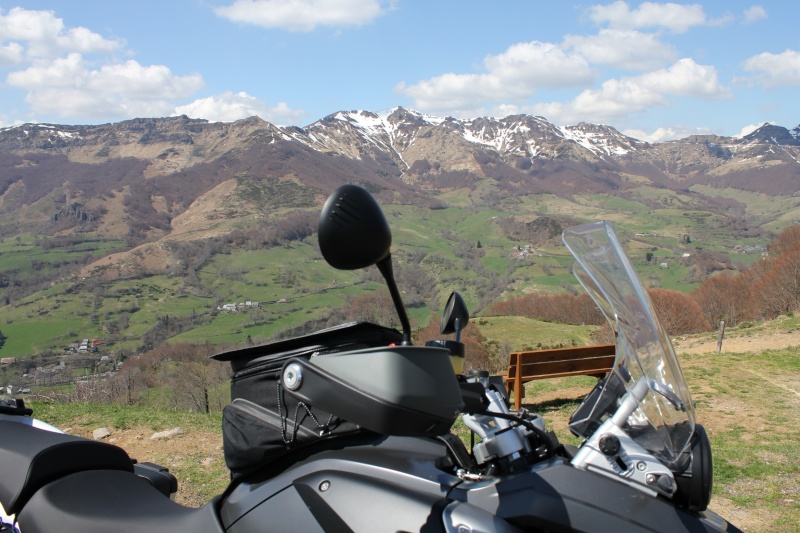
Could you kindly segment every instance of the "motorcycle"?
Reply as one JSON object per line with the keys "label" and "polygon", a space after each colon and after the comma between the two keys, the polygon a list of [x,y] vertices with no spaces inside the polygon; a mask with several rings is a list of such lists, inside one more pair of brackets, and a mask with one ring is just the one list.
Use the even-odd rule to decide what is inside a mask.
{"label": "motorcycle", "polygon": [[[37,422],[22,404],[0,409],[0,531],[44,532],[185,531],[246,533],[256,531],[438,531],[450,532],[583,531],[739,531],[708,509],[712,486],[712,454],[708,437],[696,418],[694,405],[672,345],[659,322],[647,294],[624,253],[612,226],[602,221],[566,230],[562,240],[577,261],[572,271],[603,312],[617,334],[615,368],[593,388],[570,419],[570,430],[584,440],[578,448],[561,444],[539,416],[522,408],[511,412],[503,383],[485,372],[463,373],[464,345],[459,338],[470,317],[460,295],[451,294],[442,317],[441,333],[455,337],[412,346],[410,326],[392,270],[390,228],[376,200],[363,188],[347,184],[336,190],[323,207],[318,230],[321,254],[335,268],[352,270],[376,265],[383,274],[401,321],[402,332],[369,323],[350,323],[292,339],[216,354],[214,358],[232,364],[232,402],[223,413],[224,454],[232,482],[226,491],[200,508],[186,508],[169,499],[174,485],[155,487],[167,475],[156,466],[138,469],[124,451],[112,445],[67,435]],[[458,416],[477,438],[470,449],[450,431]]]}

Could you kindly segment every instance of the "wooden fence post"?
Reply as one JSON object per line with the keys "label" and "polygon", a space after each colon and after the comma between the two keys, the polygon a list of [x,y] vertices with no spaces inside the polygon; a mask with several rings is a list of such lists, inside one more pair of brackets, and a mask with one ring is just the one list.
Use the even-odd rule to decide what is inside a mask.
{"label": "wooden fence post", "polygon": [[519,410],[522,406],[522,397],[524,393],[524,384],[522,380],[522,364],[521,366],[522,357],[521,353],[517,353],[514,386],[514,409]]}

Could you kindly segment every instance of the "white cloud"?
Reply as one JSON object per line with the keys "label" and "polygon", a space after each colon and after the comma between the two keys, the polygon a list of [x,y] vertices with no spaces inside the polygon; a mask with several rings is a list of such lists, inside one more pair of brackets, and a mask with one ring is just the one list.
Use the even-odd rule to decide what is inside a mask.
{"label": "white cloud", "polygon": [[676,33],[684,33],[692,27],[712,23],[708,19],[701,4],[686,4],[643,2],[637,9],[631,9],[626,1],[619,0],[607,5],[595,5],[589,8],[588,13],[589,18],[598,25],[607,24],[610,28],[625,29],[650,28],[663,28]]}
{"label": "white cloud", "polygon": [[752,23],[762,19],[764,19],[768,17],[766,10],[760,5],[755,5],[745,10],[743,14],[745,23]]}
{"label": "white cloud", "polygon": [[5,128],[15,127],[24,124],[24,121],[17,119],[10,120],[6,115],[0,115],[0,129]]}
{"label": "white cloud", "polygon": [[40,61],[27,69],[9,73],[6,84],[28,91],[25,99],[34,114],[54,114],[64,117],[87,118],[128,118],[144,116],[161,116],[171,113],[174,108],[174,100],[187,97],[203,87],[203,79],[197,74],[178,76],[172,73],[168,67],[161,65],[144,66],[133,60],[122,63],[106,65],[98,69],[91,69],[80,53],[72,53],[65,57],[50,61]]}
{"label": "white cloud", "polygon": [[643,74],[639,76],[608,80],[603,83],[599,89],[586,89],[573,100],[567,103],[554,102],[534,105],[530,107],[533,112],[544,116],[558,124],[567,124],[583,121],[596,122],[610,124],[653,107],[664,107],[669,105],[669,96],[689,96],[712,99],[726,98],[730,96],[730,91],[720,84],[714,67],[696,64],[693,60],[684,58],[680,60],[668,68]]}
{"label": "white cloud", "polygon": [[575,54],[568,54],[554,44],[533,41],[531,42],[514,44],[504,53],[487,57],[483,62],[490,73],[481,79],[491,91],[497,89],[494,84],[501,84],[507,88],[501,89],[509,93],[509,97],[520,96],[529,96],[532,92],[531,87],[549,87],[553,88],[574,86],[591,81],[594,77],[585,59]]}
{"label": "white cloud", "polygon": [[653,91],[639,83],[637,79],[627,78],[607,80],[599,89],[588,89],[583,91],[573,100],[567,103],[559,102],[536,104],[532,107],[535,113],[545,116],[549,120],[558,124],[572,124],[582,121],[610,124],[630,115],[639,113],[649,108],[666,106],[668,101],[663,94]]}
{"label": "white cloud", "polygon": [[647,70],[660,67],[675,60],[677,54],[674,47],[663,42],[655,35],[631,30],[603,29],[597,34],[589,36],[569,35],[564,38],[563,45],[565,49],[575,51],[583,56],[592,63],[632,70]]}
{"label": "white cloud", "polygon": [[[738,134],[733,136],[737,138],[741,138],[746,136],[760,128],[767,123],[759,123],[757,124],[753,124],[747,125],[742,128]],[[770,124],[776,124],[773,122],[767,122]]]}
{"label": "white cloud", "polygon": [[716,70],[713,66],[700,65],[690,58],[683,58],[669,68],[644,74],[639,78],[641,85],[653,91],[671,94],[714,99],[726,98],[731,96],[730,91],[720,84]]}
{"label": "white cloud", "polygon": [[0,66],[14,65],[20,63],[23,57],[23,47],[17,43],[13,42],[0,46]]}
{"label": "white cloud", "polygon": [[261,100],[244,92],[234,93],[229,91],[224,93],[205,98],[198,99],[186,105],[176,107],[174,114],[184,114],[192,118],[201,118],[216,122],[230,122],[256,115],[269,122],[281,125],[297,125],[305,115],[304,110],[291,110],[286,103],[281,102],[272,107]]}
{"label": "white cloud", "polygon": [[231,5],[215,8],[215,14],[232,21],[270,28],[280,28],[292,31],[310,31],[319,26],[339,27],[360,26],[369,23],[385,13],[392,5],[384,0],[235,0]]}
{"label": "white cloud", "polygon": [[11,86],[32,90],[45,86],[58,87],[67,87],[80,82],[79,78],[84,78],[87,74],[82,55],[75,53],[63,58],[57,59],[51,62],[41,62],[24,70],[12,72],[8,75],[6,82]]}
{"label": "white cloud", "polygon": [[399,83],[394,90],[414,99],[413,107],[422,111],[440,113],[469,114],[487,102],[495,101],[527,99],[540,87],[556,88],[577,86],[591,82],[594,76],[587,61],[579,54],[570,54],[553,44],[534,41],[512,45],[504,53],[487,57],[484,62],[487,72],[480,74],[461,74],[449,73],[410,85]]}
{"label": "white cloud", "polygon": [[[711,20],[699,4],[686,4],[645,2],[632,9],[626,1],[593,6],[586,12],[595,23],[609,26],[592,35],[567,35],[561,44],[530,42],[512,45],[504,53],[485,57],[483,73],[447,73],[412,84],[399,83],[394,91],[411,98],[410,106],[429,113],[467,117],[489,112],[495,116],[506,116],[511,113],[539,114],[558,123],[565,124],[583,120],[608,123],[624,119],[653,107],[669,106],[675,96],[715,99],[731,97],[731,92],[720,83],[716,69],[712,66],[701,65],[689,58],[676,60],[677,48],[661,39],[663,32],[643,32],[636,28],[652,28],[680,33],[696,26],[720,24],[726,19]],[[569,102],[530,103],[530,99],[540,88],[559,89],[591,86],[600,73],[592,65],[645,72],[641,75],[607,80],[598,87],[586,88]],[[659,135],[667,136],[674,133],[663,131]]]}
{"label": "white cloud", "polygon": [[[68,27],[51,11],[38,11],[15,7],[6,13],[0,12],[0,65],[17,65],[18,70],[10,72],[6,78],[6,85],[26,90],[25,101],[30,107],[28,115],[48,115],[84,119],[119,119],[143,116],[163,116],[174,111],[175,101],[187,97],[204,86],[203,79],[197,74],[179,76],[163,65],[143,65],[133,60],[120,62],[112,55],[125,44],[122,40],[108,39],[84,27]],[[106,55],[103,65],[97,66],[97,54]]]}
{"label": "white cloud", "polygon": [[800,85],[800,52],[793,50],[787,50],[780,54],[774,54],[767,52],[761,53],[746,60],[743,65],[744,70],[755,73],[753,80],[766,87],[783,86],[791,86]]}
{"label": "white cloud", "polygon": [[169,68],[163,65],[155,65],[143,66],[133,59],[122,63],[103,66],[99,70],[91,71],[87,86],[89,90],[100,94],[105,93],[115,93],[124,95],[130,98],[148,99],[152,96],[165,99],[175,99],[185,97],[202,88],[204,84],[201,76],[197,74],[182,76],[175,76]]}
{"label": "white cloud", "polygon": [[652,143],[664,142],[673,140],[682,139],[694,135],[710,135],[714,133],[708,128],[689,127],[683,126],[673,126],[671,127],[661,127],[650,133],[642,130],[627,130],[623,131],[624,134],[637,139]]}
{"label": "white cloud", "polygon": [[66,53],[76,52],[85,53],[110,53],[122,46],[123,42],[119,40],[110,40],[84,27],[66,28],[62,19],[58,18],[52,11],[29,10],[19,7],[14,7],[5,15],[0,9],[0,38],[3,42],[10,41],[9,45],[3,46],[15,45],[24,47],[28,59],[47,58],[53,58]]}

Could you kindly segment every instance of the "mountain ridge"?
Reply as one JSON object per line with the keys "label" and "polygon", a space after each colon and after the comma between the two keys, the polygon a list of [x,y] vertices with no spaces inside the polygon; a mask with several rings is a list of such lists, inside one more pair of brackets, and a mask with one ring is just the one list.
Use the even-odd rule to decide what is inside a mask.
{"label": "mountain ridge", "polygon": [[[650,143],[627,136],[610,126],[584,123],[559,128],[542,117],[527,115],[463,120],[431,116],[400,107],[377,113],[363,110],[339,111],[304,127],[280,127],[256,117],[225,123],[180,117],[142,118],[109,124],[73,126],[46,124],[28,124],[0,130],[0,205],[0,235],[14,235],[26,230],[47,234],[93,230],[135,245],[167,238],[197,238],[224,233],[279,216],[288,209],[308,209],[319,206],[333,187],[346,182],[359,182],[390,201],[435,205],[450,191],[467,190],[470,204],[479,207],[531,194],[549,194],[560,197],[584,194],[612,194],[657,205],[663,200],[641,199],[643,187],[673,191],[684,205],[733,210],[743,217],[749,209],[739,200],[722,197],[697,187],[792,198],[800,188],[800,125],[792,130],[767,123],[742,138],[697,135],[662,143]],[[242,201],[238,189],[257,182],[264,191],[259,202]],[[192,219],[198,231],[176,231],[182,220]],[[209,209],[207,205],[211,197],[218,205]],[[80,213],[80,219],[63,213]],[[193,210],[204,215],[186,215]]]}
{"label": "mountain ridge", "polygon": [[[370,143],[386,151],[402,152],[412,145],[419,131],[426,133],[437,127],[459,134],[468,142],[490,147],[501,153],[511,155],[525,155],[532,158],[558,158],[559,150],[545,149],[570,141],[595,154],[622,157],[636,150],[660,145],[681,144],[721,144],[741,147],[762,143],[784,146],[800,146],[800,124],[792,129],[767,123],[741,138],[712,135],[694,135],[680,139],[655,143],[643,141],[624,135],[612,126],[582,122],[559,128],[542,117],[522,114],[498,118],[483,117],[463,120],[428,115],[399,107],[378,113],[362,110],[335,112],[302,128],[276,126],[256,116],[232,122],[211,122],[204,119],[191,119],[186,116],[155,118],[140,118],[98,125],[66,125],[31,123],[0,129],[0,151],[63,150],[80,146],[92,141],[102,148],[93,154],[99,158],[111,154],[114,146],[130,144],[125,137],[134,137],[139,133],[136,143],[143,146],[164,143],[195,145],[195,135],[210,130],[222,138],[237,130],[236,140],[242,141],[242,131],[263,139],[278,138],[298,141],[320,151],[327,151],[355,158],[360,154],[353,146],[345,146],[341,138],[333,139],[330,132],[338,125],[348,124]],[[159,125],[174,125],[172,133],[165,133]],[[215,144],[224,151],[225,142]]]}

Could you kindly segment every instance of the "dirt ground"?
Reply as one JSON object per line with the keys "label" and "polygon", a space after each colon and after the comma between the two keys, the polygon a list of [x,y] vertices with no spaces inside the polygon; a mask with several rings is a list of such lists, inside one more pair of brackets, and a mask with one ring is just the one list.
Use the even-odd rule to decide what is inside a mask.
{"label": "dirt ground", "polygon": [[[759,352],[770,349],[780,349],[795,346],[800,348],[800,330],[791,332],[779,332],[759,333],[752,335],[743,335],[738,332],[732,335],[728,335],[723,338],[722,348],[724,352],[736,353]],[[699,338],[675,339],[673,343],[677,354],[699,354],[717,352],[717,339]]]}

